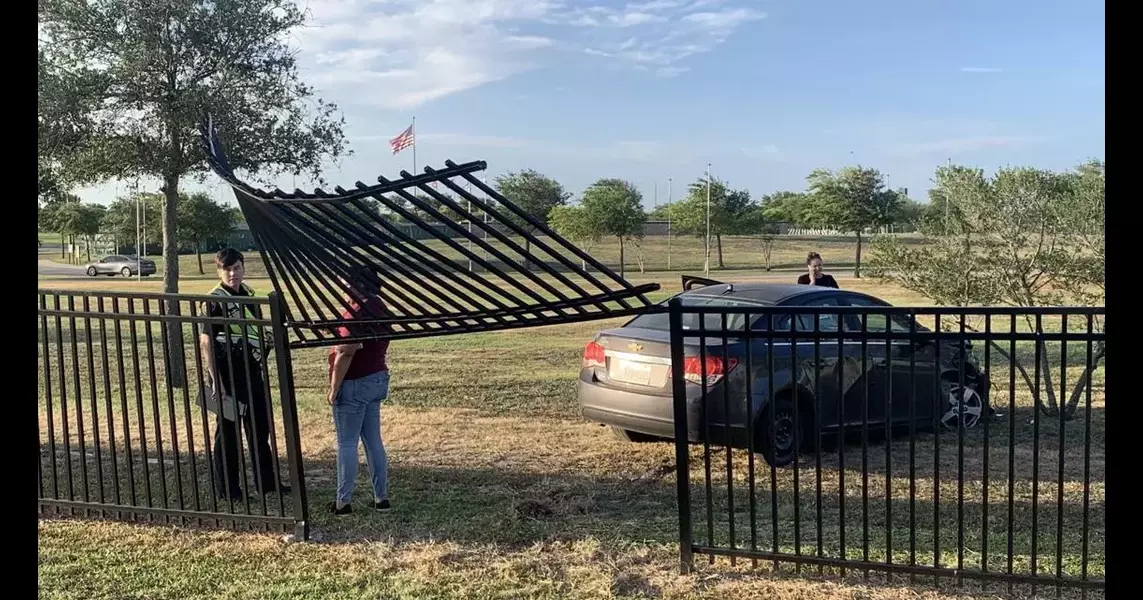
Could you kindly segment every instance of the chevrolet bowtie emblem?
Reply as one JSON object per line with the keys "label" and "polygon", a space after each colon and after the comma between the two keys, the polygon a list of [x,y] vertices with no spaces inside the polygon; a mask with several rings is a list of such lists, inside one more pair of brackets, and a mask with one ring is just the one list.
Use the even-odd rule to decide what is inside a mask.
{"label": "chevrolet bowtie emblem", "polygon": [[643,345],[636,343],[632,343],[628,345],[628,349],[632,352],[641,352],[643,349]]}

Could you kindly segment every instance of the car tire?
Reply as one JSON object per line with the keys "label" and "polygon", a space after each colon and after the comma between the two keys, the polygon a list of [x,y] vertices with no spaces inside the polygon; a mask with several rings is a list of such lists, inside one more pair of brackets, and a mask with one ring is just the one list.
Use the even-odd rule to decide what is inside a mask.
{"label": "car tire", "polygon": [[[806,446],[806,440],[812,438],[812,415],[805,410],[799,410],[790,395],[778,395],[773,404],[773,428],[770,420],[771,414],[769,406],[764,406],[755,422],[756,451],[761,454],[768,464],[780,468],[793,464]],[[795,430],[795,419],[798,426]]]}
{"label": "car tire", "polygon": [[91,277],[95,277],[97,275],[97,271],[95,267],[89,267],[86,271],[87,276]]}
{"label": "car tire", "polygon": [[[988,386],[981,376],[974,371],[967,371],[965,375],[964,387],[961,386],[959,375],[947,376],[942,377],[942,399],[944,403],[944,410],[939,421],[945,430],[956,431],[962,427],[967,430],[978,427],[987,416],[987,403]],[[964,414],[960,414],[963,399]]]}
{"label": "car tire", "polygon": [[129,268],[130,267],[124,267],[121,271],[121,275],[124,277],[130,277],[132,274]]}
{"label": "car tire", "polygon": [[633,443],[646,443],[662,441],[662,439],[648,434],[627,430],[614,426],[608,426],[611,432],[615,438],[621,441]]}

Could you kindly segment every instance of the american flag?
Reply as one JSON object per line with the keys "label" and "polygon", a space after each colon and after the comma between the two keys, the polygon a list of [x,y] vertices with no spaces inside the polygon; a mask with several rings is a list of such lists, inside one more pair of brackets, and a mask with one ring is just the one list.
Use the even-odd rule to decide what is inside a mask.
{"label": "american flag", "polygon": [[393,154],[397,154],[402,150],[415,144],[413,128],[412,124],[408,128],[398,135],[389,141]]}

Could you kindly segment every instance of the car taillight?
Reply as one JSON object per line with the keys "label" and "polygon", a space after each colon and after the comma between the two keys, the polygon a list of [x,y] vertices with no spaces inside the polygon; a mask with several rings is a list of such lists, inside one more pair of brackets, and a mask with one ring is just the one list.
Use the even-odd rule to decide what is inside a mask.
{"label": "car taillight", "polygon": [[[706,382],[708,386],[715,384],[736,367],[739,362],[737,358],[728,358],[726,365],[720,356],[707,356],[705,368]],[[700,384],[704,373],[703,365],[699,357],[692,357],[684,359],[684,378],[691,383]]]}
{"label": "car taillight", "polygon": [[583,357],[582,366],[584,368],[600,367],[601,368],[606,366],[606,362],[604,348],[594,340],[586,344]]}

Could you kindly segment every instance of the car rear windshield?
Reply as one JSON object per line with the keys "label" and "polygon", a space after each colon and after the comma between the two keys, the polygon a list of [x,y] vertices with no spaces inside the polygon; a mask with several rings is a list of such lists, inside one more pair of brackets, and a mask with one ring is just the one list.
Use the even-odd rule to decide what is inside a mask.
{"label": "car rear windshield", "polygon": [[[684,306],[705,307],[758,307],[761,303],[745,301],[730,297],[723,297],[692,295],[678,296]],[[640,315],[626,326],[652,330],[669,330],[669,315],[665,313]],[[723,316],[718,314],[705,314],[704,318],[703,329],[721,329]],[[726,330],[731,331],[743,329],[743,315],[726,315]],[[684,329],[699,329],[698,314],[685,314],[683,320]]]}

